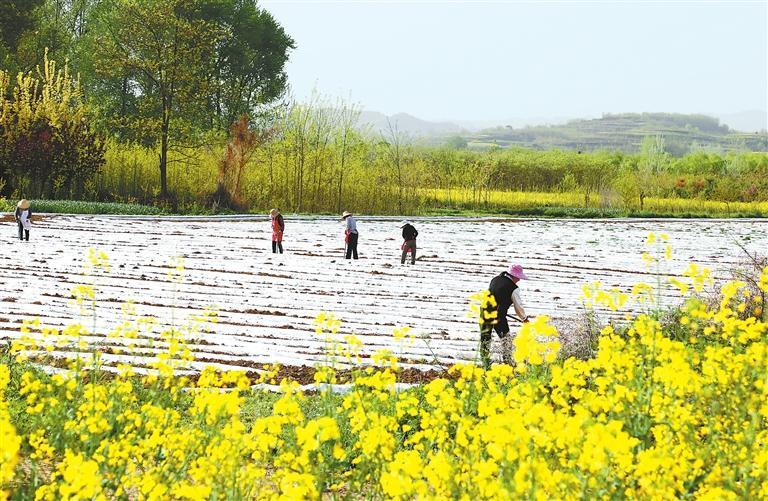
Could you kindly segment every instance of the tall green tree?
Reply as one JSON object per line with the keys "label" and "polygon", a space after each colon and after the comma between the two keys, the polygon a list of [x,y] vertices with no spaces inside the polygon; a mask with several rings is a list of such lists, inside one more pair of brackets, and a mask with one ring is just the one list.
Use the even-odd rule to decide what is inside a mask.
{"label": "tall green tree", "polygon": [[49,57],[62,61],[68,60],[73,69],[79,73],[83,62],[88,64],[90,55],[81,45],[83,41],[90,32],[92,16],[101,0],[45,0],[37,12],[39,27],[34,39],[28,41],[28,59],[33,60],[39,60],[46,51]]}
{"label": "tall green tree", "polygon": [[102,110],[123,139],[141,140],[145,144],[156,144],[159,148],[160,197],[167,197],[168,152],[171,147],[183,145],[207,130],[225,131],[242,114],[254,115],[258,106],[271,102],[285,92],[286,78],[283,69],[293,42],[269,14],[258,8],[254,0],[103,0],[99,7],[97,35],[91,39],[96,78],[94,91],[101,96]]}
{"label": "tall green tree", "polygon": [[42,4],[43,0],[0,0],[0,40],[8,49],[15,50],[22,34],[34,26],[34,11],[38,6]]}
{"label": "tall green tree", "polygon": [[[82,42],[86,39],[91,27],[92,14],[96,7],[102,0],[30,0],[16,1],[0,0],[0,26],[7,25],[11,31],[16,36],[13,44],[8,45],[10,57],[6,58],[6,69],[26,72],[44,64],[45,58],[67,63],[73,74],[83,74],[82,68],[87,67],[90,62],[90,52],[82,50]],[[13,8],[10,4],[17,4],[17,8]],[[9,32],[2,27],[4,34]]]}
{"label": "tall green tree", "polygon": [[201,18],[215,25],[225,36],[218,41],[207,84],[208,93],[207,100],[215,122],[214,126],[221,130],[227,130],[241,115],[257,116],[258,108],[283,96],[287,86],[287,77],[284,70],[291,49],[295,49],[295,42],[266,10],[260,8],[255,0],[201,0],[196,8]]}
{"label": "tall green tree", "polygon": [[351,156],[358,149],[363,140],[360,134],[355,128],[361,113],[361,109],[357,106],[352,104],[348,104],[342,101],[337,104],[338,115],[337,116],[337,122],[334,133],[334,142],[335,148],[338,153],[336,173],[337,177],[336,184],[336,195],[337,199],[336,212],[342,213],[344,186],[344,176]]}
{"label": "tall green tree", "polygon": [[37,25],[36,9],[42,4],[44,0],[0,0],[0,63],[7,70],[15,71],[19,66],[17,51],[24,34],[34,29]]}
{"label": "tall green tree", "polygon": [[119,107],[108,105],[103,109],[134,135],[159,146],[160,197],[168,197],[167,175],[169,147],[172,141],[182,141],[189,122],[199,117],[203,104],[199,96],[206,94],[204,87],[217,42],[224,36],[215,25],[196,16],[193,0],[108,0],[101,6],[99,22],[101,31],[105,36],[93,44],[96,75],[104,79],[107,94],[114,89],[114,82],[120,81]]}

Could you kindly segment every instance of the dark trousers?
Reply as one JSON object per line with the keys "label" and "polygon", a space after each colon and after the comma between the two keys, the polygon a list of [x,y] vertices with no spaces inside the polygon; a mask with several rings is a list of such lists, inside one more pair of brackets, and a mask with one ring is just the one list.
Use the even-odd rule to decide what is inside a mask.
{"label": "dark trousers", "polygon": [[495,330],[502,342],[503,347],[502,354],[503,360],[505,364],[512,365],[511,355],[507,341],[510,330],[506,315],[508,311],[508,307],[502,307],[498,311],[496,324],[490,321],[481,323],[480,347],[479,352],[481,361],[483,366],[486,370],[490,368],[491,360],[490,356],[493,330]]}
{"label": "dark trousers", "polygon": [[357,249],[358,241],[358,233],[350,233],[348,236],[347,248],[345,258],[349,260],[352,256],[354,259],[358,259],[358,253]]}
{"label": "dark trousers", "polygon": [[278,241],[272,241],[272,252],[276,254],[279,248],[279,253],[283,254],[283,251],[282,242]]}
{"label": "dark trousers", "polygon": [[411,253],[411,265],[415,264],[416,256],[416,239],[412,240],[408,240],[403,244],[401,260],[401,264],[405,264],[406,259],[409,249]]}
{"label": "dark trousers", "polygon": [[24,240],[24,236],[26,236],[26,240],[29,241],[29,230],[25,230],[23,224],[20,222],[18,222],[18,232],[19,238],[20,240]]}

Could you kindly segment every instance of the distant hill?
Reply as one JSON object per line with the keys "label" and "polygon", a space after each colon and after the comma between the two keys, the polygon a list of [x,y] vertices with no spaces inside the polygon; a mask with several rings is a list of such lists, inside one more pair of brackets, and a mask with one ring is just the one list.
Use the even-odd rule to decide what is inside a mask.
{"label": "distant hill", "polygon": [[738,113],[721,114],[717,115],[721,122],[728,125],[731,129],[748,132],[757,131],[763,131],[768,130],[768,111],[751,110]]}
{"label": "distant hill", "polygon": [[485,148],[493,146],[508,147],[522,147],[542,150],[558,148],[572,150],[591,151],[604,149],[631,152],[638,151],[643,138],[649,135],[663,134],[668,151],[675,156],[698,150],[730,151],[735,150],[768,151],[768,134],[764,130],[758,133],[733,131],[726,125],[721,124],[719,119],[707,115],[659,113],[622,113],[618,114],[604,114],[601,118],[573,120],[561,125],[556,125],[515,128],[508,126],[489,129],[465,137],[470,148]]}
{"label": "distant hill", "polygon": [[363,111],[358,121],[358,128],[367,129],[374,133],[387,135],[389,132],[389,125],[396,127],[399,132],[410,136],[419,137],[444,136],[461,134],[466,132],[464,128],[452,122],[434,122],[423,120],[411,115],[404,113],[400,113],[389,116],[375,111]]}
{"label": "distant hill", "polygon": [[[649,135],[663,134],[669,152],[677,156],[701,149],[720,152],[736,150],[768,151],[767,115],[763,111],[752,111],[723,115],[719,118],[703,114],[653,113],[633,113],[603,114],[601,118],[579,119],[511,119],[507,121],[427,121],[406,113],[400,113],[390,116],[374,111],[363,111],[358,121],[357,128],[376,134],[388,135],[390,124],[401,133],[429,144],[442,144],[460,137],[472,148],[481,149],[494,146],[505,147],[521,147],[543,150],[555,148],[573,150],[592,151],[601,149],[637,152],[643,139]],[[522,125],[527,123],[539,125]]]}

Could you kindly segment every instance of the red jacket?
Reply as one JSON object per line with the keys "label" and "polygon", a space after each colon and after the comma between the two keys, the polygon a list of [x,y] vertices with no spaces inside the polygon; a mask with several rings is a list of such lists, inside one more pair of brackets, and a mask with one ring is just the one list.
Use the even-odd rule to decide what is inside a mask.
{"label": "red jacket", "polygon": [[277,215],[273,217],[271,222],[272,226],[272,241],[282,241],[283,234],[284,230],[284,220],[281,214],[277,214]]}

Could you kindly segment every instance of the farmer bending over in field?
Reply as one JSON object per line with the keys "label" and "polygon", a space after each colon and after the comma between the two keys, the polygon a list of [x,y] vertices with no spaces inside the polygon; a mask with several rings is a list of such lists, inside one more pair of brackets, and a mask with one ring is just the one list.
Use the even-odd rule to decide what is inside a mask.
{"label": "farmer bending over in field", "polygon": [[346,221],[345,238],[346,247],[345,258],[349,260],[352,256],[356,261],[358,258],[357,246],[358,242],[358,232],[355,219],[350,212],[345,211],[342,215],[342,220]]}
{"label": "farmer bending over in field", "polygon": [[278,249],[281,254],[283,253],[282,241],[284,229],[285,226],[283,217],[278,208],[274,208],[270,211],[272,232],[272,252],[276,253]]}
{"label": "farmer bending over in field", "polygon": [[402,234],[404,241],[401,247],[402,251],[401,260],[401,264],[405,264],[407,254],[410,249],[411,255],[411,265],[415,265],[416,255],[416,237],[418,236],[418,232],[412,224],[407,221],[401,222]]}
{"label": "farmer bending over in field", "polygon": [[489,312],[495,310],[497,314],[496,319],[485,321],[486,316],[482,316],[481,327],[480,356],[484,369],[490,369],[490,349],[492,337],[492,331],[495,330],[502,342],[502,354],[504,363],[511,365],[511,340],[509,336],[510,329],[507,319],[508,309],[513,306],[518,317],[522,322],[527,322],[528,318],[525,313],[517,284],[522,279],[528,279],[520,265],[511,265],[508,270],[495,277],[491,281],[488,289],[496,304],[489,304],[484,311]]}

